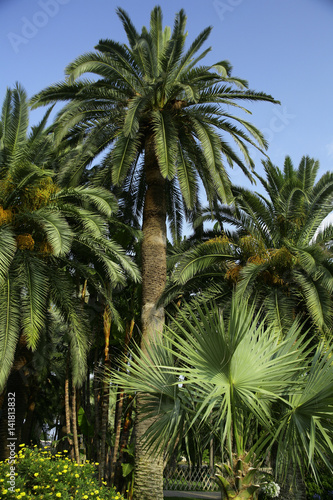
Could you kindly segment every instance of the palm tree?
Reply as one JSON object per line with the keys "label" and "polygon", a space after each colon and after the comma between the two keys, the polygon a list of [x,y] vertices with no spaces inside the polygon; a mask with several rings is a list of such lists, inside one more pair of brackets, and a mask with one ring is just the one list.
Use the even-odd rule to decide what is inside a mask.
{"label": "palm tree", "polygon": [[[225,201],[231,199],[231,189],[225,166],[236,164],[251,178],[250,172],[243,160],[227,142],[227,136],[234,141],[251,170],[253,166],[247,147],[250,143],[259,149],[267,146],[261,133],[250,123],[229,113],[228,106],[239,107],[238,101],[276,101],[269,95],[247,89],[247,81],[231,77],[231,65],[225,60],[211,66],[198,64],[211,49],[198,53],[210,34],[211,28],[204,29],[186,50],[186,17],[183,9],[176,14],[173,31],[162,27],[162,13],[160,7],[155,7],[151,13],[149,31],[145,26],[139,34],[128,15],[119,7],[117,11],[128,38],[128,45],[101,39],[94,52],[82,55],[66,68],[67,80],[44,90],[31,100],[34,106],[61,101],[70,101],[58,115],[58,139],[65,137],[73,143],[84,138],[81,157],[74,159],[61,174],[68,182],[74,184],[79,181],[85,168],[92,160],[92,156],[107,150],[100,176],[101,181],[125,186],[142,206],[143,221],[142,266],[142,346],[156,340],[161,334],[164,322],[163,309],[155,306],[164,288],[166,279],[166,220],[167,214],[177,235],[184,215],[198,205],[198,190],[201,181],[211,202],[217,197]],[[142,449],[137,454],[137,498],[162,498],[161,468],[150,460],[147,465]],[[93,73],[98,80],[80,78],[87,73]],[[138,428],[138,437],[145,429]],[[151,490],[154,484],[158,485],[156,490]]]}
{"label": "palm tree", "polygon": [[[309,342],[305,342],[300,323],[296,320],[284,338],[280,329],[272,324],[268,327],[254,306],[248,307],[247,303],[233,295],[229,315],[215,305],[205,305],[194,310],[187,306],[184,312],[179,310],[178,315],[159,344],[149,346],[144,353],[131,352],[127,360],[122,362],[127,372],[113,371],[111,379],[131,393],[145,393],[145,399],[140,418],[149,418],[152,423],[146,433],[146,446],[157,449],[164,444],[172,454],[178,438],[196,424],[210,424],[212,433],[219,437],[224,455],[223,459],[229,464],[226,468],[232,475],[232,468],[236,464],[236,476],[240,475],[240,464],[244,462],[244,479],[250,465],[260,466],[269,452],[274,449],[275,461],[274,472],[281,483],[289,480],[288,471],[309,471],[317,476],[316,457],[322,458],[331,470],[333,436],[331,427],[333,370],[331,360],[332,347],[321,345],[311,351]],[[235,481],[223,486],[224,498],[252,498],[255,489],[254,482],[243,485],[247,492],[241,493],[241,481]],[[292,498],[306,498],[299,483],[294,489]],[[226,488],[232,495],[227,497]]]}
{"label": "palm tree", "polygon": [[[81,188],[61,189],[53,180],[54,172],[46,168],[47,164],[55,161],[57,156],[52,146],[52,135],[44,129],[49,111],[40,124],[28,134],[28,104],[24,90],[18,85],[15,89],[7,91],[2,110],[0,125],[0,392],[12,385],[8,378],[10,373],[20,379],[17,372],[25,366],[38,346],[40,338],[47,333],[49,307],[57,308],[67,326],[72,364],[72,380],[75,385],[81,384],[85,377],[88,346],[88,323],[74,282],[75,268],[80,268],[81,274],[93,283],[97,281],[95,276],[99,271],[113,287],[126,282],[126,274],[136,280],[140,279],[138,270],[119,245],[112,241],[108,227],[111,215],[117,206],[113,194],[102,188],[85,186]],[[21,408],[23,414],[16,421],[23,423],[24,411],[23,396]],[[90,255],[94,257],[95,269],[87,259]],[[86,259],[79,262],[76,256],[84,253]],[[100,294],[105,293],[99,284]]]}
{"label": "palm tree", "polygon": [[[263,307],[270,320],[288,328],[297,314],[302,312],[304,321],[308,319],[309,325],[324,333],[329,333],[332,320],[333,269],[330,249],[333,227],[329,221],[325,227],[325,219],[332,212],[333,189],[333,174],[328,172],[316,181],[319,163],[308,157],[303,157],[297,169],[293,165],[290,158],[286,156],[283,172],[269,161],[263,162],[266,178],[256,175],[266,192],[266,196],[240,187],[234,188],[235,206],[219,206],[213,214],[217,226],[215,230],[216,237],[194,247],[179,258],[176,269],[164,296],[171,298],[189,288],[193,291],[196,284],[201,283],[202,297],[224,296],[236,285],[238,293],[246,297],[253,297],[259,307]],[[211,219],[212,215],[208,210],[201,220]]]}

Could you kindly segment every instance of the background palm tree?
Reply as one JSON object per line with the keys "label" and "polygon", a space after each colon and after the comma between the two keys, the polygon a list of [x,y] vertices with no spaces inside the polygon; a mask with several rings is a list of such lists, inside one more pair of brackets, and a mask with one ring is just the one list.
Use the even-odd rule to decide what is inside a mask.
{"label": "background palm tree", "polygon": [[[28,104],[24,90],[19,86],[7,92],[2,111],[0,126],[0,387],[3,400],[9,375],[17,379],[13,384],[9,379],[7,386],[17,385],[23,378],[18,374],[31,360],[41,338],[47,334],[50,320],[49,308],[56,308],[66,324],[69,339],[72,381],[75,386],[83,382],[86,371],[86,359],[89,343],[88,321],[78,292],[77,269],[81,274],[80,279],[88,279],[96,284],[96,273],[103,273],[104,279],[114,287],[125,283],[125,275],[131,276],[135,281],[139,281],[139,272],[120,245],[112,241],[109,229],[110,216],[117,208],[114,196],[108,191],[102,188],[88,186],[63,190],[54,181],[54,172],[46,167],[58,158],[52,144],[52,135],[44,129],[49,111],[40,124],[28,134]],[[17,415],[17,433],[24,419],[26,394],[22,394],[21,415]],[[22,384],[22,392],[27,391],[27,384]],[[5,428],[5,414],[0,427]],[[103,295],[103,288],[99,285],[99,293]],[[95,260],[92,268],[92,255]]]}
{"label": "background palm tree", "polygon": [[267,178],[256,175],[266,192],[267,196],[242,188],[234,187],[235,201],[233,206],[219,206],[213,213],[209,211],[203,214],[201,221],[213,219],[215,223],[215,237],[173,257],[173,265],[177,265],[165,292],[165,302],[189,289],[197,294],[197,300],[214,297],[223,300],[228,297],[231,289],[236,286],[238,294],[251,298],[265,311],[271,321],[276,321],[280,326],[288,328],[298,313],[303,314],[303,321],[308,320],[307,327],[313,327],[322,333],[329,334],[332,320],[332,309],[333,271],[330,247],[332,236],[332,224],[328,223],[323,227],[325,219],[332,211],[333,188],[333,175],[329,171],[316,181],[319,164],[313,159],[304,156],[296,170],[290,158],[286,157],[283,171],[268,161],[263,162]]}
{"label": "background palm tree", "polygon": [[[212,28],[205,29],[186,50],[186,17],[183,10],[176,14],[173,31],[162,27],[162,15],[160,7],[155,7],[151,13],[149,31],[145,26],[139,34],[126,13],[120,8],[116,11],[123,24],[128,40],[128,46],[109,40],[100,40],[95,52],[82,55],[66,68],[67,80],[44,90],[31,100],[34,106],[60,101],[70,101],[58,116],[58,138],[65,137],[73,143],[84,138],[81,156],[75,156],[62,173],[69,183],[77,183],[94,155],[108,149],[99,178],[101,183],[110,177],[113,184],[124,184],[134,195],[141,194],[143,223],[142,262],[142,337],[144,346],[160,336],[164,322],[164,312],[156,303],[164,289],[166,278],[166,218],[168,214],[176,235],[181,226],[182,206],[191,211],[198,203],[199,183],[203,184],[209,201],[219,198],[225,201],[231,199],[230,183],[225,168],[225,161],[229,165],[236,164],[250,177],[252,176],[240,157],[226,141],[226,136],[232,138],[251,170],[253,166],[247,146],[267,147],[262,134],[250,123],[229,113],[227,106],[239,106],[236,101],[276,101],[269,95],[248,90],[246,81],[231,77],[231,66],[227,61],[221,61],[211,67],[198,65],[210,49],[199,52]],[[142,449],[137,448],[136,498],[162,498],[162,463],[158,466],[145,456]],[[88,72],[98,76],[96,81],[79,78]],[[139,447],[144,428],[140,424],[137,430]]]}

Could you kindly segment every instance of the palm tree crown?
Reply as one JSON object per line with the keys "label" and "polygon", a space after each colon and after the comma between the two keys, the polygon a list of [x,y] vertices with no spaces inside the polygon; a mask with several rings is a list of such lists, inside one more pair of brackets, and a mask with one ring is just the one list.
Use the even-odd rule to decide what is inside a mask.
{"label": "palm tree crown", "polygon": [[91,282],[98,280],[93,277],[92,263],[95,272],[103,275],[104,280],[114,286],[125,283],[125,277],[129,275],[135,280],[139,280],[138,270],[124,250],[110,238],[108,223],[111,215],[118,207],[112,194],[106,189],[88,186],[68,189],[61,188],[54,181],[54,171],[46,168],[56,157],[52,142],[52,136],[45,128],[48,112],[39,126],[35,127],[28,134],[28,105],[25,91],[19,85],[12,90],[8,90],[4,101],[0,123],[0,391],[4,386],[13,362],[18,339],[31,350],[35,350],[47,324],[50,304],[58,309],[69,326],[68,331],[71,338],[74,382],[83,381],[86,357],[88,347],[84,316],[73,280],[75,266],[79,265],[83,277],[89,277]]}
{"label": "palm tree crown", "polygon": [[[230,165],[237,164],[250,176],[241,158],[225,140],[225,135],[232,138],[243,154],[247,164],[252,168],[253,164],[247,148],[248,144],[265,147],[266,143],[261,133],[250,123],[229,113],[227,107],[239,107],[237,101],[263,100],[275,102],[272,97],[263,93],[247,90],[247,81],[231,77],[231,65],[225,60],[210,66],[198,64],[210,50],[199,51],[211,32],[211,28],[204,29],[185,52],[186,32],[186,17],[183,9],[176,15],[173,33],[167,26],[163,31],[161,8],[155,7],[151,14],[149,32],[145,27],[138,33],[128,16],[120,7],[117,11],[128,38],[128,45],[118,43],[111,40],[101,40],[96,47],[96,52],[83,54],[67,67],[67,81],[43,90],[32,101],[34,106],[62,100],[71,102],[59,113],[59,135],[88,136],[86,153],[76,165],[66,172],[71,183],[76,183],[87,163],[91,161],[91,150],[96,154],[109,147],[109,151],[103,166],[110,171],[113,184],[123,183],[126,178],[133,183],[133,171],[137,169],[135,180],[137,186],[144,181],[146,162],[140,162],[141,154],[150,152],[169,190],[174,194],[168,208],[172,219],[172,208],[178,210],[181,198],[187,208],[193,209],[197,201],[199,178],[203,183],[210,201],[218,195],[222,200],[231,199],[230,185],[225,169],[224,160]],[[94,73],[97,77],[96,81],[79,78],[86,73]]]}
{"label": "palm tree crown", "polygon": [[[181,257],[168,288],[168,296],[170,297],[200,282],[206,293],[214,296],[228,294],[228,289],[236,285],[238,293],[256,297],[256,302],[264,307],[271,320],[275,320],[282,325],[290,325],[297,313],[311,319],[311,324],[323,332],[330,326],[332,319],[331,295],[333,288],[333,270],[329,246],[332,239],[332,223],[323,228],[323,223],[332,210],[333,188],[333,175],[329,171],[316,181],[319,163],[308,157],[303,157],[298,167],[294,167],[290,158],[286,157],[283,171],[268,161],[264,162],[266,179],[257,175],[267,194],[265,196],[240,187],[234,188],[236,202],[234,206],[220,206],[213,215],[214,220],[218,222],[216,234],[224,227],[235,228],[234,233],[227,229],[216,237],[194,247]],[[203,219],[212,219],[212,213],[208,210]]]}

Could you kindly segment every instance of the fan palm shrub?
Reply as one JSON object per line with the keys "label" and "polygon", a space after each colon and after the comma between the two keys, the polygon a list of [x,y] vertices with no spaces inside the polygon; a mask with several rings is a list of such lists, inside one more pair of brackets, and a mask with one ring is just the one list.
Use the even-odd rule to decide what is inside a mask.
{"label": "fan palm shrub", "polygon": [[[285,336],[273,323],[269,327],[255,308],[233,296],[229,314],[225,316],[216,305],[199,307],[195,311],[187,306],[186,313],[179,310],[177,318],[168,328],[164,340],[158,344],[147,346],[145,353],[132,351],[130,357],[122,364],[126,371],[111,373],[113,382],[142,397],[144,402],[138,418],[150,418],[152,423],[145,433],[146,446],[150,450],[155,450],[164,445],[171,454],[181,438],[195,423],[210,424],[212,434],[219,437],[223,453],[222,459],[234,480],[228,490],[236,498],[244,498],[245,490],[255,495],[257,481],[256,474],[250,473],[249,466],[260,466],[269,455],[273,456],[274,473],[280,482],[289,483],[295,498],[302,492],[302,481],[293,486],[288,471],[309,471],[317,478],[316,458],[320,458],[332,471],[332,395],[333,369],[331,361],[332,347],[321,345],[311,350],[309,341],[305,341],[300,323],[296,320]],[[239,478],[231,473],[239,461],[246,465],[243,488],[240,484],[242,473]],[[241,495],[236,492],[244,491]]]}

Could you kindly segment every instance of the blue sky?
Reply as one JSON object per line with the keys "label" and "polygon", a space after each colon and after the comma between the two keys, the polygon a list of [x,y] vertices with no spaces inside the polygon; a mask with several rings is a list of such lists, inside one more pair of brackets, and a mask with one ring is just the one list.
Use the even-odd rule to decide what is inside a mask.
{"label": "blue sky", "polygon": [[[251,89],[268,93],[281,102],[281,106],[264,103],[253,103],[250,108],[253,114],[249,119],[264,132],[270,144],[268,153],[273,163],[282,166],[285,155],[290,155],[296,166],[304,154],[320,160],[320,174],[333,169],[333,99],[332,95],[333,67],[333,0],[165,0],[157,1],[109,0],[0,0],[1,65],[0,90],[0,102],[2,102],[6,89],[18,81],[24,86],[30,96],[47,86],[63,79],[65,66],[79,55],[92,49],[101,38],[109,38],[122,42],[126,41],[122,26],[115,12],[118,4],[127,11],[138,29],[149,24],[149,12],[158,3],[162,8],[165,25],[172,25],[175,13],[182,7],[188,16],[188,39],[190,43],[206,26],[212,26],[213,30],[206,45],[213,48],[204,61],[209,65],[226,58],[233,66],[233,75],[247,79]],[[248,182],[240,170],[236,167],[230,174],[234,183],[248,186]],[[31,123],[37,123],[42,113],[38,110],[31,113]],[[257,171],[261,171],[261,154],[254,154]]]}

